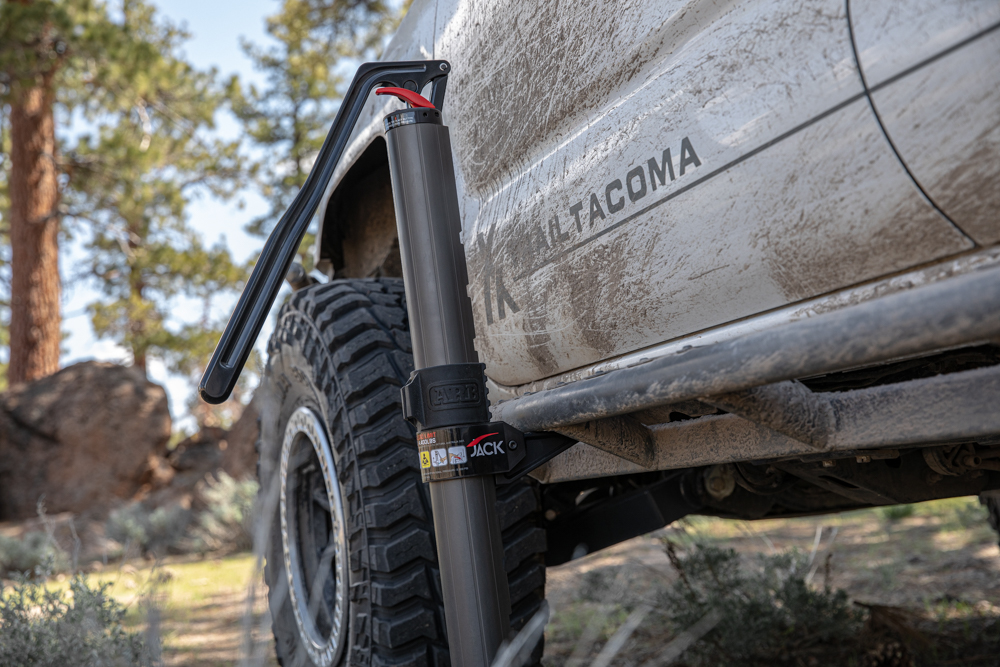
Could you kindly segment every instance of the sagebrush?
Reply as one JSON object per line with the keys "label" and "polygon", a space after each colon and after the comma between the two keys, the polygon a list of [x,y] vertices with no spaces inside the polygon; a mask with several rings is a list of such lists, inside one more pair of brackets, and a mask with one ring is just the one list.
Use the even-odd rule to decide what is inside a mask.
{"label": "sagebrush", "polygon": [[210,476],[199,485],[199,493],[206,509],[196,513],[175,504],[153,509],[138,502],[113,511],[106,522],[105,531],[107,536],[122,545],[125,552],[134,546],[144,554],[162,556],[171,553],[222,551],[243,551],[252,549],[253,522],[259,483],[252,479],[238,480],[219,470],[217,479]]}
{"label": "sagebrush", "polygon": [[184,537],[191,520],[191,512],[177,505],[149,509],[141,503],[136,503],[115,510],[109,516],[105,525],[106,536],[121,544],[127,552],[132,546],[138,548],[142,554],[151,554],[162,556],[171,551],[180,551],[178,546]]}
{"label": "sagebrush", "polygon": [[200,493],[208,506],[199,516],[196,525],[192,531],[196,546],[201,550],[224,550],[245,551],[253,548],[253,525],[259,484],[253,479],[237,480],[220,470],[217,480],[207,479]]}
{"label": "sagebrush", "polygon": [[796,552],[773,555],[761,555],[752,560],[742,558],[733,550],[707,546],[696,546],[686,555],[679,554],[669,541],[665,547],[679,579],[661,593],[657,606],[666,616],[671,626],[678,632],[693,626],[711,612],[719,613],[720,619],[714,628],[684,654],[685,662],[692,667],[724,665],[737,666],[807,665],[819,655],[838,664],[847,664],[858,659],[858,636],[864,626],[865,614],[851,604],[845,591],[812,587],[806,579],[809,569],[806,557]]}
{"label": "sagebrush", "polygon": [[64,550],[45,532],[28,532],[20,538],[12,538],[0,535],[0,575],[9,575],[17,573],[31,575],[42,569],[48,572],[63,572],[68,568],[70,559]]}
{"label": "sagebrush", "polygon": [[109,583],[91,589],[80,575],[71,579],[69,592],[48,590],[43,583],[21,577],[6,589],[0,589],[0,667],[127,667],[153,665],[149,652],[139,634],[127,631],[121,623],[126,609],[106,594]]}

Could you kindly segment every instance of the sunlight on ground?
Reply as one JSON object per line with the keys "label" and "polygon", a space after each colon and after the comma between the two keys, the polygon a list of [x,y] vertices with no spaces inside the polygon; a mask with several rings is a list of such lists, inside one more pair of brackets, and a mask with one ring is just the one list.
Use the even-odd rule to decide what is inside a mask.
{"label": "sunlight on ground", "polygon": [[[260,626],[267,607],[262,583],[256,587],[256,600],[248,606],[248,588],[251,582],[259,580],[254,555],[240,554],[221,558],[196,559],[186,558],[169,558],[156,563],[137,562],[109,567],[104,571],[87,575],[88,584],[110,583],[109,593],[127,607],[126,626],[144,632],[149,622],[160,636],[165,665],[204,667],[231,665],[242,655],[246,655],[248,646],[243,643],[250,627],[259,646],[257,652],[264,660],[255,664],[275,665],[269,625]],[[68,587],[68,579],[61,577],[62,581],[51,582],[53,587]]]}

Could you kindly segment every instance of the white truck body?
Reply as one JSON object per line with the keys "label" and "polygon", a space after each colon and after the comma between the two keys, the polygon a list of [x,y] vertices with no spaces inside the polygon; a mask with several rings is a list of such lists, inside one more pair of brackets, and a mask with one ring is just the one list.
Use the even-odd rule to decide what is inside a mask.
{"label": "white truck body", "polygon": [[[446,58],[453,64],[444,115],[451,129],[480,357],[501,398],[615,367],[617,359],[649,358],[678,343],[769,326],[797,316],[780,310],[918,267],[975,254],[1000,241],[1000,3],[990,0],[941,3],[925,0],[846,2],[842,0],[642,2],[629,4],[417,0],[384,55],[387,60]],[[400,103],[379,98],[371,102],[329,190],[332,194],[357,157],[382,136],[381,118]]]}

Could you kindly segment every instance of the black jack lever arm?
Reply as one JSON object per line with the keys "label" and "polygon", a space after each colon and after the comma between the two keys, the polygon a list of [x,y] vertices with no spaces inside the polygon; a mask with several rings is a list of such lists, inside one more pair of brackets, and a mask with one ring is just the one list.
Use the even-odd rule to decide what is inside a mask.
{"label": "black jack lever arm", "polygon": [[389,86],[420,92],[428,83],[432,83],[431,101],[436,108],[442,109],[449,66],[444,60],[365,63],[358,69],[307,180],[268,238],[209,364],[199,386],[200,397],[208,403],[217,404],[226,400],[234,387],[264,323],[307,228],[316,211],[371,91],[378,86]]}

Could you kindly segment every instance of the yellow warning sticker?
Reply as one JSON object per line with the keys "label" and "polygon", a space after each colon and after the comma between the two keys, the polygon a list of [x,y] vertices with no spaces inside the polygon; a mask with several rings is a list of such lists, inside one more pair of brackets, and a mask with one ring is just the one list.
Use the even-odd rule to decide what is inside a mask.
{"label": "yellow warning sticker", "polygon": [[420,456],[421,468],[431,468],[431,455],[429,451],[421,451]]}

